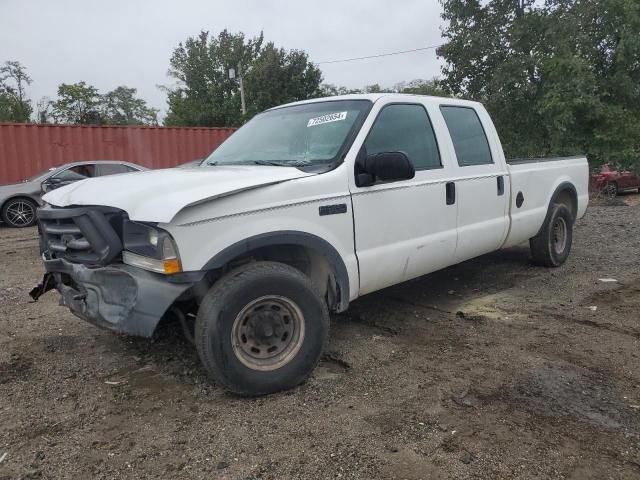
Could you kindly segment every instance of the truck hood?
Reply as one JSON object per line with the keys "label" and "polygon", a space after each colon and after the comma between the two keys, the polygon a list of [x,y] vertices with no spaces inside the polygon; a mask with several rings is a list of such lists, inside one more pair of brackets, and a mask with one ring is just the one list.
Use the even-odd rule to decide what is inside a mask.
{"label": "truck hood", "polygon": [[172,169],[154,170],[93,178],[74,183],[49,192],[43,197],[44,201],[54,206],[63,207],[75,205],[98,205],[115,207],[126,211],[131,220],[165,223],[169,223],[179,211],[186,207],[247,190],[313,175],[293,167],[265,166],[246,166],[214,166],[183,169]]}

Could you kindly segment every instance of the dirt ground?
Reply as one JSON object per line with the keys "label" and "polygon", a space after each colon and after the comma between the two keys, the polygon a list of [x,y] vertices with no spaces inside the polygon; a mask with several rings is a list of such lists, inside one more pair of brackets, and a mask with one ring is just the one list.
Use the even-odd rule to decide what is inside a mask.
{"label": "dirt ground", "polygon": [[[612,205],[593,205],[575,229],[573,253],[564,267],[551,270],[530,265],[526,246],[498,252],[359,299],[347,314],[333,317],[330,343],[321,365],[306,383],[293,391],[256,399],[235,398],[208,380],[194,350],[175,328],[166,327],[151,341],[114,335],[82,322],[57,305],[57,292],[50,292],[37,303],[28,302],[27,292],[41,274],[35,230],[0,229],[0,479],[152,479],[407,478],[505,478],[640,479],[640,195],[628,195]],[[617,282],[603,283],[600,278],[615,278]]]}

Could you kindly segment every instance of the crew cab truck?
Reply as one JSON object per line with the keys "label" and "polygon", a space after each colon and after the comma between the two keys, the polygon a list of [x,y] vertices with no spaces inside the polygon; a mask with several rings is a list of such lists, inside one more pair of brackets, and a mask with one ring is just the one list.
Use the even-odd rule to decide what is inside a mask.
{"label": "crew cab truck", "polygon": [[150,337],[167,311],[196,315],[192,335],[202,363],[216,381],[238,394],[259,395],[293,387],[303,381],[316,366],[328,337],[329,312],[342,312],[358,297],[492,251],[529,241],[533,259],[542,266],[560,267],[571,250],[573,223],[585,213],[588,201],[588,165],[585,157],[507,162],[492,121],[481,104],[456,99],[392,94],[374,94],[314,99],[273,108],[253,118],[216,149],[198,168],[150,171],[85,180],[46,194],[44,207],[38,211],[45,277],[32,294],[34,298],[56,287],[64,303],[76,316],[117,332]]}

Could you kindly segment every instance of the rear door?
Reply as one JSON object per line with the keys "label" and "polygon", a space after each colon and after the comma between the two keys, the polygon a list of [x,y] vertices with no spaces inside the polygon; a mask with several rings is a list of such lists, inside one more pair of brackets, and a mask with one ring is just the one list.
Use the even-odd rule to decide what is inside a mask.
{"label": "rear door", "polygon": [[452,262],[456,243],[456,204],[446,204],[446,183],[449,176],[448,166],[443,163],[437,140],[444,132],[435,130],[427,105],[418,102],[414,103],[388,103],[380,108],[377,103],[372,112],[376,117],[362,146],[367,154],[399,151],[405,153],[416,169],[414,179],[391,182],[384,182],[364,187],[357,187],[352,177],[351,184],[355,232],[355,246],[360,272],[360,294],[365,294],[446,266]]}
{"label": "rear door", "polygon": [[[469,106],[441,104],[440,111],[449,132],[447,140],[452,143],[456,165],[455,183],[456,201],[458,206],[457,225],[457,246],[454,259],[459,262],[499,249],[505,240],[508,230],[508,210],[510,194],[510,185],[505,160],[494,129],[486,111]],[[486,132],[489,128],[492,135],[488,136]]]}

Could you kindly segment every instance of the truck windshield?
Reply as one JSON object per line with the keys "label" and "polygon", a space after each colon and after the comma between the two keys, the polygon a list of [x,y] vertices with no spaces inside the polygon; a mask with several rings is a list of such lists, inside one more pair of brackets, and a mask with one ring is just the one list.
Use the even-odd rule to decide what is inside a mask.
{"label": "truck windshield", "polygon": [[299,105],[274,109],[258,115],[242,127],[205,159],[201,166],[214,165],[230,165],[249,164],[287,166],[297,167],[330,165],[337,161],[361,125],[371,106],[371,102],[367,100],[338,100]]}

